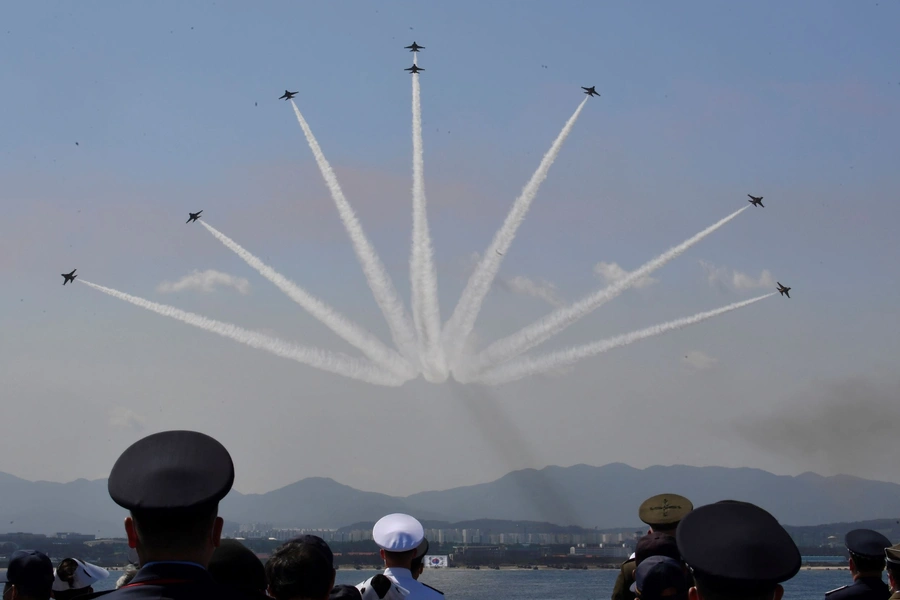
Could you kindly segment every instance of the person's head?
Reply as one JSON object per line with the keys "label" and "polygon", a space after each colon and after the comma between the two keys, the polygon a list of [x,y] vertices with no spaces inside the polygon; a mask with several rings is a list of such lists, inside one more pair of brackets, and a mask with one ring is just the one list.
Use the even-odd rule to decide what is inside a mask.
{"label": "person's head", "polygon": [[689,590],[689,600],[781,600],[783,593],[781,583],[794,577],[801,567],[800,552],[788,533],[771,514],[753,504],[733,501],[724,501],[695,509],[682,520],[676,532],[677,545],[683,560],[693,571],[695,586]]}
{"label": "person's head", "polygon": [[92,593],[94,583],[108,577],[109,572],[101,567],[73,558],[65,558],[60,562],[55,571],[55,576],[52,588],[55,600],[68,600],[77,596]]}
{"label": "person's head", "polygon": [[287,542],[275,551],[265,565],[265,572],[268,583],[268,594],[277,600],[327,600],[333,587],[336,572],[333,565],[333,554],[325,542],[315,536],[302,536],[300,540]]}
{"label": "person's head", "polygon": [[638,540],[635,551],[635,560],[636,566],[639,566],[643,560],[653,556],[663,556],[671,558],[677,561],[681,559],[676,540],[673,536],[655,531],[644,536]]}
{"label": "person's head", "polygon": [[113,466],[108,482],[109,495],[116,503],[131,512],[124,521],[129,546],[137,551],[141,564],[159,560],[181,560],[195,562],[206,566],[219,543],[224,522],[217,514],[219,501],[230,491],[234,478],[233,462],[226,449],[216,440],[204,434],[190,431],[167,431],[145,437],[126,449]]}
{"label": "person's head", "polygon": [[676,494],[659,494],[644,501],[640,506],[638,512],[639,519],[651,527],[649,533],[662,533],[674,536],[679,523],[693,508],[692,502],[683,496]]}
{"label": "person's head", "polygon": [[44,553],[34,550],[17,550],[10,557],[6,573],[0,576],[4,586],[2,600],[48,600],[51,596],[54,579],[53,567],[49,558]]}
{"label": "person's head", "polygon": [[248,598],[262,599],[266,597],[267,582],[265,568],[261,560],[252,551],[237,540],[229,539],[223,539],[214,552],[208,566],[208,571],[215,581],[221,585],[231,588]]}
{"label": "person's head", "polygon": [[685,565],[679,561],[666,556],[655,555],[646,558],[638,565],[635,571],[635,583],[631,586],[631,590],[639,600],[688,600],[689,582]]}
{"label": "person's head", "polygon": [[886,560],[886,565],[890,587],[893,593],[900,590],[900,544],[898,544],[893,546],[885,548],[884,552]]}
{"label": "person's head", "polygon": [[885,549],[891,546],[889,539],[879,532],[868,529],[855,529],[845,534],[845,542],[849,555],[849,566],[852,576],[856,579],[863,577],[880,577],[885,567]]}
{"label": "person's head", "polygon": [[424,570],[424,558],[428,551],[429,545],[427,539],[423,538],[422,542],[418,546],[414,557],[411,562],[410,569],[413,578],[417,580]]}
{"label": "person's head", "polygon": [[418,548],[424,538],[424,530],[420,522],[410,515],[399,513],[394,513],[381,518],[373,527],[373,541],[381,548],[380,554],[387,568],[405,568],[411,570],[412,562],[416,557]]}

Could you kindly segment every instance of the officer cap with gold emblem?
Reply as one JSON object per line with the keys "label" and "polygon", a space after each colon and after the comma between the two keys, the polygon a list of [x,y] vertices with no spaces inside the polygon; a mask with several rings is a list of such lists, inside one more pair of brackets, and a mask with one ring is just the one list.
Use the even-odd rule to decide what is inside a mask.
{"label": "officer cap with gold emblem", "polygon": [[681,495],[673,494],[660,494],[647,499],[640,505],[638,513],[640,519],[652,528],[674,529],[677,525],[693,508],[691,501]]}
{"label": "officer cap with gold emblem", "polygon": [[231,489],[234,479],[234,467],[231,457],[222,444],[210,436],[195,431],[165,431],[142,438],[126,449],[114,464],[108,480],[108,490],[113,502],[132,512],[173,515],[213,508]]}
{"label": "officer cap with gold emblem", "polygon": [[787,532],[770,513],[750,503],[729,501],[702,506],[690,512],[679,524],[676,534],[677,543],[683,559],[692,568],[698,587],[729,594],[737,590],[764,593],[797,574],[801,565],[801,555],[795,543]]}
{"label": "officer cap with gold emblem", "polygon": [[876,531],[868,529],[856,529],[848,532],[845,536],[845,545],[852,556],[870,560],[883,560],[885,557],[885,549],[891,546],[890,540],[882,534]]}

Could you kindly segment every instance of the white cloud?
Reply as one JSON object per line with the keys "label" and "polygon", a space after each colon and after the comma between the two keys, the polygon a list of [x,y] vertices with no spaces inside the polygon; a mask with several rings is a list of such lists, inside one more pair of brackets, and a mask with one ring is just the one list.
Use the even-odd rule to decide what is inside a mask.
{"label": "white cloud", "polygon": [[710,356],[700,351],[691,351],[685,355],[684,360],[690,366],[698,370],[706,370],[714,366],[718,361],[718,359]]}
{"label": "white cloud", "polygon": [[249,293],[250,284],[247,279],[234,276],[210,269],[202,272],[196,270],[175,282],[163,282],[157,287],[157,291],[163,293],[173,293],[188,290],[196,290],[204,292],[214,292],[217,286],[233,287],[241,294]]}
{"label": "white cloud", "polygon": [[[493,285],[510,293],[525,295],[540,299],[555,307],[563,306],[566,302],[561,296],[556,285],[543,279],[537,280],[521,275],[510,277],[499,275],[495,278]],[[472,275],[482,256],[477,252],[472,252],[462,265],[467,278]]]}
{"label": "white cloud", "polygon": [[565,304],[555,285],[544,280],[540,280],[536,281],[524,276],[519,275],[512,277],[498,277],[496,284],[503,289],[513,293],[521,294],[531,296],[545,301],[553,306],[558,307]]}
{"label": "white cloud", "polygon": [[146,422],[146,418],[126,407],[118,406],[112,408],[109,413],[109,426],[121,429],[128,429],[136,431],[142,431]]}
{"label": "white cloud", "polygon": [[722,289],[730,289],[739,291],[763,288],[774,288],[776,283],[771,273],[767,270],[763,270],[760,275],[756,277],[725,267],[717,266],[707,261],[699,261],[707,276],[708,283],[712,286]]}
{"label": "white cloud", "polygon": [[[594,267],[593,272],[599,277],[608,285],[612,284],[628,275],[628,271],[626,271],[616,263],[599,262]],[[638,280],[633,286],[638,289],[645,288],[657,283],[657,279],[650,277],[645,277]]]}

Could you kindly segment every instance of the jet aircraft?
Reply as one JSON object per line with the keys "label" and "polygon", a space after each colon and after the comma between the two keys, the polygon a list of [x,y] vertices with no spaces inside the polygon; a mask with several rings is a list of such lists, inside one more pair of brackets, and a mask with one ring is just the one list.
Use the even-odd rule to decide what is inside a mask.
{"label": "jet aircraft", "polygon": [[188,223],[195,221],[200,218],[200,214],[204,211],[202,210],[195,213],[190,213],[189,211],[189,219],[185,222]]}
{"label": "jet aircraft", "polygon": [[77,276],[74,272],[78,269],[73,269],[73,271],[68,274],[62,274],[60,275],[64,277],[64,281],[63,285],[65,285],[69,282],[74,280]]}
{"label": "jet aircraft", "polygon": [[781,294],[782,296],[786,295],[789,299],[790,297],[789,292],[791,288],[790,287],[786,287],[781,284],[778,282],[776,282],[778,286],[778,290]]}
{"label": "jet aircraft", "polygon": [[413,74],[415,74],[419,72],[419,71],[423,71],[424,69],[418,67],[415,63],[412,67],[404,69],[404,70],[409,71]]}
{"label": "jet aircraft", "polygon": [[287,90],[285,90],[285,93],[280,97],[277,99],[282,99],[289,100],[293,98],[300,91],[296,92],[290,92]]}
{"label": "jet aircraft", "polygon": [[765,207],[762,203],[763,197],[755,197],[751,195],[747,194],[750,199],[751,200],[748,200],[751,204],[760,206],[761,207]]}
{"label": "jet aircraft", "polygon": [[600,94],[596,92],[595,87],[596,86],[586,87],[582,86],[582,89],[586,91],[584,93],[590,96],[600,96]]}
{"label": "jet aircraft", "polygon": [[424,49],[426,47],[416,44],[416,42],[413,42],[412,45],[403,48],[410,49],[410,52],[418,52],[420,49]]}

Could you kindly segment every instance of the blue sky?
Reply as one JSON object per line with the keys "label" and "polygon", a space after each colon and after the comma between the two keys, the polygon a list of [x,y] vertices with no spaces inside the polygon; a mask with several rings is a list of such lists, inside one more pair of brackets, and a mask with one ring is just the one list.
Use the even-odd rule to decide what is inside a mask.
{"label": "blue sky", "polygon": [[[900,473],[885,464],[861,470],[857,456],[807,440],[775,450],[757,436],[730,434],[737,423],[817,411],[839,402],[858,402],[861,412],[883,410],[874,397],[846,398],[844,383],[857,380],[896,398],[899,351],[896,139],[900,133],[900,44],[894,34],[900,8],[895,2],[625,3],[561,2],[271,2],[260,5],[220,2],[22,3],[0,7],[3,133],[0,137],[0,354],[16,417],[45,431],[47,455],[21,460],[14,451],[32,434],[7,417],[0,426],[0,470],[35,480],[103,476],[122,447],[150,431],[188,426],[218,435],[239,457],[238,490],[264,491],[309,475],[325,475],[365,489],[406,492],[483,481],[518,467],[620,461],[639,466],[673,462],[756,466],[783,473],[847,471],[900,482]],[[521,381],[489,392],[534,449],[527,462],[511,464],[445,388],[414,381],[397,390],[376,389],[308,369],[121,304],[82,286],[60,288],[58,273],[78,267],[82,278],[210,316],[337,351],[348,348],[185,217],[193,210],[279,270],[388,341],[389,337],[289,105],[277,99],[284,89],[299,90],[297,100],[404,299],[409,295],[410,170],[409,43],[427,46],[421,54],[426,188],[445,320],[464,285],[473,252],[481,252],[560,128],[583,97],[579,86],[595,84],[602,96],[588,101],[503,264],[500,275],[548,282],[568,302],[604,284],[592,271],[602,261],[630,270],[745,204],[747,193],[765,196],[766,209],[752,209],[654,275],[654,285],[627,293],[546,345],[557,349],[727,304],[769,290],[766,274],[794,287],[791,301],[776,298],[694,328],[590,359],[563,376]],[[546,313],[550,305],[506,288],[493,289],[475,329],[484,344]],[[463,446],[462,461],[436,470],[424,464],[408,477],[385,478],[377,465],[403,447],[438,453]],[[159,285],[208,268],[248,280],[249,294],[229,287],[162,293]],[[328,459],[301,449],[328,443],[334,426],[351,441]],[[659,443],[637,445],[625,423],[657,432]],[[372,440],[367,428],[398,427],[409,437]],[[75,447],[85,459],[67,468],[52,458]],[[834,424],[808,435],[825,440],[841,428]],[[257,444],[261,430],[274,440],[272,448]],[[756,283],[735,286],[735,270]]]}

